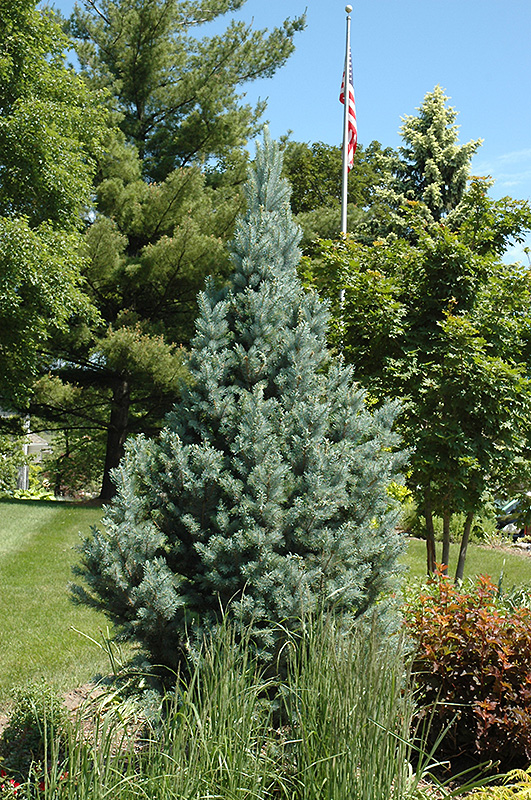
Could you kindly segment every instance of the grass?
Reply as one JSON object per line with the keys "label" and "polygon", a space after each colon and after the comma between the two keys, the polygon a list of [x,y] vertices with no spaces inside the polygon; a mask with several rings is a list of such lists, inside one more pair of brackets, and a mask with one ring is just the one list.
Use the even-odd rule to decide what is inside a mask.
{"label": "grass", "polygon": [[[138,711],[130,701],[96,715],[96,727],[88,737],[75,727],[45,766],[38,768],[33,785],[46,776],[42,800],[136,800],[141,797],[154,800],[325,800],[404,800],[415,797],[416,781],[408,766],[410,753],[406,739],[413,710],[410,692],[405,690],[405,664],[399,642],[396,648],[381,647],[381,635],[364,629],[346,630],[327,618],[307,623],[301,637],[287,636],[285,652],[289,666],[285,677],[270,679],[255,665],[247,641],[237,642],[229,625],[221,625],[214,640],[207,643],[188,684],[178,684],[174,694],[168,697],[168,713],[156,724],[143,730],[143,747],[131,737],[120,738],[129,721],[138,728]],[[281,724],[273,718],[274,706],[267,699],[273,692],[284,711]],[[20,788],[19,797],[34,796],[28,784]]]}
{"label": "grass", "polygon": [[[464,577],[473,577],[480,574],[490,576],[494,583],[498,583],[501,575],[503,589],[508,590],[515,586],[524,585],[531,587],[531,556],[517,549],[509,551],[474,543],[470,543],[468,549]],[[407,574],[413,578],[423,578],[426,574],[426,544],[423,540],[408,538],[407,551],[402,560],[408,570]],[[450,547],[450,563],[449,574],[453,576],[458,558],[459,544],[453,542]],[[437,556],[439,557],[441,545],[437,544]]]}
{"label": "grass", "polygon": [[2,646],[0,650],[0,701],[5,701],[12,687],[42,678],[59,689],[66,690],[82,684],[103,670],[108,672],[108,660],[102,650],[74,630],[78,630],[100,640],[100,631],[106,631],[106,619],[90,609],[73,605],[69,600],[67,586],[71,576],[71,566],[76,557],[73,548],[79,540],[79,532],[88,533],[89,528],[101,518],[101,509],[60,502],[0,500],[0,618],[2,622]]}
{"label": "grass", "polygon": [[[43,678],[60,690],[69,690],[88,681],[99,673],[105,674],[110,670],[106,652],[73,629],[78,630],[99,641],[108,626],[104,616],[84,607],[74,606],[69,599],[67,586],[71,578],[71,566],[77,558],[73,548],[79,541],[79,533],[86,535],[92,526],[101,520],[101,509],[71,503],[0,500],[0,618],[2,622],[2,647],[0,651],[0,703],[5,704],[12,687],[29,683]],[[503,586],[508,590],[514,585],[531,584],[531,556],[470,544],[465,576],[488,573],[496,583],[503,569]],[[411,577],[425,576],[425,542],[409,538],[406,553],[403,560]],[[456,563],[458,545],[451,545],[451,567]]]}
{"label": "grass", "polygon": [[414,707],[411,691],[405,690],[407,682],[401,643],[386,637],[385,653],[382,647],[382,632],[378,627],[357,629],[351,634],[343,634],[334,622],[325,617],[314,621],[303,631],[302,646],[292,648],[292,667],[288,672],[290,718],[295,721],[294,753],[301,800],[333,800],[352,797],[358,800],[387,800],[404,796],[411,782],[407,767],[411,755],[408,741]]}

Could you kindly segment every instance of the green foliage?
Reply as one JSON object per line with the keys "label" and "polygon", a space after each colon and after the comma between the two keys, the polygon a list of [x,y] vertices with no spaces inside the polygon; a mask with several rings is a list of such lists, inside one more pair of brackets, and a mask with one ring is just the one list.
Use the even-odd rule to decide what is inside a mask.
{"label": "green foliage", "polygon": [[[287,141],[284,147],[284,173],[292,186],[291,207],[303,232],[302,245],[304,252],[312,252],[316,239],[336,238],[340,232],[342,169],[341,148],[319,142],[311,145]],[[354,157],[354,162],[348,178],[348,199],[347,218],[349,231],[354,232],[358,240],[371,242],[374,238],[374,227],[379,199],[379,190],[388,184],[396,156],[390,148],[383,149],[378,141],[373,141],[366,148],[359,144]]]}
{"label": "green foliage", "polygon": [[458,126],[454,125],[458,113],[452,108],[445,105],[448,99],[439,85],[431,92],[427,93],[416,116],[406,116],[400,130],[404,144],[399,150],[400,160],[397,172],[399,190],[405,199],[421,201],[429,210],[435,220],[441,219],[459,204],[466,191],[472,157],[480,145],[482,140],[471,141],[464,145],[458,145]]}
{"label": "green foliage", "polygon": [[64,229],[80,227],[82,213],[88,205],[94,164],[92,159],[100,144],[105,115],[100,95],[90,90],[81,78],[64,63],[69,43],[52,11],[35,9],[36,1],[11,3],[9,12],[2,6],[2,27],[0,33],[0,163],[2,170],[0,185],[0,216],[23,216],[33,229],[47,220]]}
{"label": "green foliage", "polygon": [[44,454],[40,466],[40,472],[53,497],[82,498],[98,495],[105,456],[105,435],[103,431],[98,432],[91,426],[88,431],[64,428],[56,432],[51,440],[51,452]]}
{"label": "green foliage", "polygon": [[459,230],[473,251],[481,255],[493,254],[501,257],[505,252],[509,242],[522,244],[525,240],[525,235],[529,225],[529,202],[506,197],[493,201],[487,193],[493,184],[493,179],[474,176],[470,178],[468,187],[460,202],[449,215],[448,222],[454,230]]}
{"label": "green foliage", "polygon": [[231,21],[223,34],[201,37],[197,35],[201,25],[242,7],[246,0],[217,0],[209,3],[172,0],[105,0],[97,5],[90,3],[84,11],[77,7],[71,21],[71,29],[78,42],[77,52],[83,69],[97,85],[105,85],[115,98],[115,107],[122,116],[120,125],[128,140],[139,147],[145,177],[160,183],[175,169],[211,158],[226,160],[225,167],[234,160],[241,160],[236,151],[261,127],[260,119],[265,105],[260,102],[255,109],[242,103],[237,90],[248,81],[270,77],[283,65],[294,49],[293,38],[305,25],[305,16],[289,20],[271,31],[255,31],[243,22]]}
{"label": "green foliage", "polygon": [[[0,361],[2,368],[2,396],[10,403],[23,404],[27,397],[31,381],[38,373],[43,345],[55,329],[66,329],[69,317],[87,308],[87,302],[81,291],[79,273],[81,262],[78,251],[80,242],[77,234],[53,229],[47,222],[33,230],[24,218],[9,219],[0,217]],[[61,293],[57,291],[58,282],[62,287]]]}
{"label": "green foliage", "polygon": [[23,447],[21,441],[12,436],[0,436],[0,493],[11,492],[16,489],[18,472],[21,466],[25,463]]}
{"label": "green foliage", "polygon": [[200,310],[189,363],[190,379],[158,439],[137,438],[128,444],[121,468],[115,473],[118,495],[106,515],[104,532],[97,530],[84,542],[78,573],[86,583],[74,589],[79,600],[104,611],[119,626],[125,637],[141,643],[152,663],[176,670],[191,648],[219,624],[220,609],[228,606],[240,626],[252,625],[254,644],[265,660],[274,658],[284,639],[277,623],[284,620],[287,628],[296,625],[302,608],[311,613],[322,605],[360,616],[385,595],[393,580],[402,540],[395,530],[397,504],[387,490],[403,460],[392,427],[397,406],[386,403],[374,416],[364,406],[363,394],[354,386],[351,370],[332,363],[325,342],[328,314],[314,293],[305,294],[297,277],[299,231],[291,219],[288,184],[280,178],[281,159],[276,147],[267,139],[247,184],[248,211],[238,224],[232,250],[236,270],[227,288],[219,292],[211,284],[199,298]]}
{"label": "green foliage", "polygon": [[[51,450],[42,454],[42,474],[56,497],[64,496],[75,497],[82,493],[97,494],[100,486],[105,454],[106,431],[105,427],[108,396],[104,396],[91,385],[76,386],[62,382],[57,376],[48,374],[40,378],[34,386],[32,408],[41,410],[46,416],[45,420],[32,416],[33,430],[46,430]],[[72,415],[67,414],[69,408],[76,410]]]}
{"label": "green foliage", "polygon": [[[425,222],[424,206],[412,204],[403,218],[411,235],[409,239],[392,237],[376,240],[369,246],[352,240],[321,242],[314,258],[305,260],[302,271],[304,282],[330,298],[334,320],[331,337],[334,345],[355,368],[357,378],[380,403],[386,396],[398,396],[404,401],[397,425],[406,445],[413,449],[407,483],[426,519],[429,548],[428,569],[433,570],[433,514],[444,518],[446,541],[452,514],[465,513],[464,546],[485,492],[504,494],[518,481],[524,485],[528,471],[529,374],[525,366],[529,352],[529,325],[530,273],[517,265],[506,265],[499,257],[501,242],[517,241],[531,225],[531,213],[527,204],[487,199],[482,185],[476,182],[444,224]],[[456,574],[463,573],[461,560]]]}
{"label": "green foliage", "polygon": [[487,577],[479,577],[470,589],[453,587],[447,576],[438,573],[417,595],[410,598],[404,609],[406,626],[417,645],[413,671],[419,694],[419,701],[431,721],[430,736],[434,739],[446,726],[450,726],[440,745],[440,754],[454,756],[462,752],[473,752],[480,761],[490,759],[501,762],[502,769],[512,762],[521,765],[529,762],[531,754],[531,707],[529,695],[531,652],[531,613],[529,608],[510,609],[497,603],[497,589]]}
{"label": "green foliage", "polygon": [[[95,91],[105,87],[110,108],[108,136],[96,154],[95,215],[89,218],[83,246],[85,289],[98,314],[74,317],[68,334],[55,337],[52,375],[64,383],[63,393],[46,380],[42,381],[33,411],[71,441],[83,430],[88,452],[94,452],[92,443],[105,438],[101,497],[108,500],[115,490],[109,472],[119,464],[127,436],[141,432],[151,436],[157,432],[176,397],[183,375],[181,346],[189,343],[197,308],[196,297],[210,274],[225,282],[231,268],[225,247],[242,204],[241,189],[247,157],[244,144],[258,129],[264,104],[252,108],[244,104],[237,88],[248,80],[271,76],[291,55],[294,35],[304,26],[304,17],[288,21],[271,31],[254,31],[243,23],[231,22],[224,35],[197,37],[201,24],[241,7],[243,0],[218,0],[210,4],[165,0],[106,0],[76,8],[70,23],[84,79]],[[71,402],[80,390],[88,391],[87,402]]]}
{"label": "green foliage", "polygon": [[[368,245],[389,235],[415,242],[418,231],[411,226],[407,209],[412,204],[416,205],[418,214],[425,224],[449,219],[466,197],[471,159],[481,142],[475,141],[459,145],[455,109],[446,106],[447,97],[439,86],[431,92],[427,93],[416,116],[406,116],[400,131],[404,144],[396,152],[389,148],[382,148],[379,142],[371,142],[366,148],[358,147],[348,182],[347,230],[358,242]],[[312,253],[314,240],[338,238],[340,232],[341,176],[341,149],[318,143],[308,145],[289,141],[286,145],[286,174],[293,186],[292,206],[303,229],[305,252]]]}
{"label": "green foliage", "polygon": [[99,94],[89,89],[64,63],[68,42],[52,12],[35,9],[36,2],[3,3],[0,37],[0,368],[2,374],[1,394],[4,403],[24,405],[39,366],[40,354],[55,328],[64,329],[69,316],[86,308],[80,289],[79,229],[90,200],[95,154],[100,146],[105,116]]}
{"label": "green foliage", "polygon": [[43,763],[50,758],[53,741],[59,734],[65,722],[66,713],[55,691],[44,683],[27,685],[24,689],[17,689],[14,694],[14,704],[9,716],[9,720],[0,737],[0,757],[2,766],[18,779],[27,779],[32,763]]}
{"label": "green foliage", "polygon": [[[320,142],[309,145],[288,140],[283,148],[284,172],[292,187],[291,208],[296,215],[325,207],[340,206],[341,200],[342,166],[341,148]],[[362,208],[369,206],[374,201],[376,188],[382,182],[387,174],[386,168],[392,152],[389,148],[382,151],[380,143],[373,140],[366,148],[359,144],[354,159],[354,163],[348,179],[349,201]]]}
{"label": "green foliage", "polygon": [[515,769],[507,773],[503,780],[503,785],[492,785],[485,789],[478,789],[471,793],[467,800],[529,800],[531,797],[531,786],[530,767],[527,770]]}

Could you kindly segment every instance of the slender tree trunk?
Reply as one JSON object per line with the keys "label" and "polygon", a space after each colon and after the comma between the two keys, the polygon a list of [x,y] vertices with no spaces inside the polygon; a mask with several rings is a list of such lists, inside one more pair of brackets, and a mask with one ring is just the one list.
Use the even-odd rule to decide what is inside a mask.
{"label": "slender tree trunk", "polygon": [[128,430],[130,399],[129,385],[127,379],[119,378],[114,385],[110,419],[107,431],[107,437],[105,463],[100,496],[101,500],[109,500],[114,496],[116,489],[110,475],[111,470],[117,467],[124,453],[124,446]]}
{"label": "slender tree trunk", "polygon": [[61,496],[64,492],[64,485],[63,481],[64,471],[64,465],[67,461],[70,455],[69,436],[68,430],[64,430],[65,446],[65,451],[63,455],[57,462],[55,475],[54,496]]}
{"label": "slender tree trunk", "polygon": [[463,579],[466,556],[469,539],[474,517],[474,512],[469,512],[466,518],[464,526],[458,562],[455,577],[455,583],[460,583]]}
{"label": "slender tree trunk", "polygon": [[435,570],[436,561],[435,540],[435,535],[431,499],[429,496],[429,492],[426,492],[424,500],[423,510],[426,526],[427,563],[427,571],[428,575],[432,574]]}
{"label": "slender tree trunk", "polygon": [[450,553],[450,527],[451,513],[448,507],[445,506],[443,512],[443,534],[442,557],[441,562],[443,566],[443,570],[444,574],[448,574],[449,559]]}

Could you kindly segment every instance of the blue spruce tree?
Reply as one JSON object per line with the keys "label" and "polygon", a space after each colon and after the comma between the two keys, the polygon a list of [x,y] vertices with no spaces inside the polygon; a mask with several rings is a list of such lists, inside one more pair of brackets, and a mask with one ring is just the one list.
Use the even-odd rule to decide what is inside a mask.
{"label": "blue spruce tree", "polygon": [[282,642],[282,628],[296,627],[302,614],[327,606],[359,617],[390,589],[401,544],[396,529],[396,507],[388,491],[402,460],[392,426],[397,407],[390,403],[372,414],[365,408],[363,393],[355,386],[351,369],[335,362],[326,350],[327,308],[314,294],[304,293],[297,276],[300,231],[290,217],[288,184],[281,177],[282,160],[277,145],[266,137],[247,184],[248,211],[238,224],[232,248],[235,270],[230,285],[220,292],[209,284],[202,296],[189,363],[191,377],[159,438],[130,440],[125,457],[115,476],[118,492],[104,519],[104,530],[94,530],[81,547],[81,562],[75,569],[85,585],[73,587],[75,599],[104,611],[125,638],[139,642],[153,664],[178,669],[186,651],[217,626],[226,607],[237,626],[251,626],[252,640],[263,660],[272,659]]}

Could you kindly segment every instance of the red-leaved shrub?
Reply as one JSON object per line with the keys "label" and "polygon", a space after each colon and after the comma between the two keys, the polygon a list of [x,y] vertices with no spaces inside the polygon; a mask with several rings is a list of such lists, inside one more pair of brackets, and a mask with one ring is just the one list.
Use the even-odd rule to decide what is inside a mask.
{"label": "red-leaved shrub", "polygon": [[407,629],[418,645],[413,669],[419,693],[419,701],[429,714],[433,713],[430,737],[432,742],[441,730],[452,722],[438,752],[446,756],[470,755],[478,758],[499,760],[504,767],[510,763],[528,763],[531,758],[531,612],[528,608],[506,609],[498,601],[498,590],[488,577],[480,577],[470,589],[456,587],[447,576],[438,573],[419,594],[405,602],[404,613]]}

